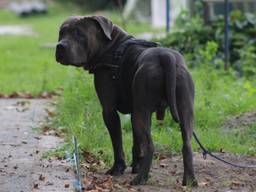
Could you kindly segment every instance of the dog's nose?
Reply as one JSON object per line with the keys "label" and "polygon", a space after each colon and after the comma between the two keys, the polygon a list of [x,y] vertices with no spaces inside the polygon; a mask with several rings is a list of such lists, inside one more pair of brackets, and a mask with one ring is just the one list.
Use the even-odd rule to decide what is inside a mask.
{"label": "dog's nose", "polygon": [[66,45],[63,43],[58,43],[56,47],[56,51],[59,53],[65,53],[66,49]]}
{"label": "dog's nose", "polygon": [[65,58],[66,52],[66,45],[63,43],[58,43],[56,46],[56,60],[59,62],[63,62]]}

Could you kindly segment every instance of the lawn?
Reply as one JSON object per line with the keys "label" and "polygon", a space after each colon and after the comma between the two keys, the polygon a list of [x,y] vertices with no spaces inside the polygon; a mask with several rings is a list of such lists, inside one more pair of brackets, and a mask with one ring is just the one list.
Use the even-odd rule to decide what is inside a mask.
{"label": "lawn", "polygon": [[[52,3],[49,9],[49,14],[40,16],[36,16],[28,18],[20,18],[11,12],[2,10],[0,12],[0,25],[23,25],[32,26],[32,27],[36,34],[35,36],[0,36],[0,93],[10,94],[10,93],[18,91],[25,91],[30,92],[33,94],[37,94],[44,91],[53,91],[63,86],[68,79],[71,78],[74,69],[61,66],[55,62],[55,48],[42,48],[47,44],[56,43],[58,36],[58,29],[62,22],[70,15],[85,15],[89,13],[77,8],[71,4],[65,7],[58,4]],[[144,32],[150,28],[146,25],[141,25],[137,26],[132,22],[127,25],[127,30],[135,33]],[[109,16],[118,24],[122,24],[119,14],[116,12],[102,12],[102,14]]]}

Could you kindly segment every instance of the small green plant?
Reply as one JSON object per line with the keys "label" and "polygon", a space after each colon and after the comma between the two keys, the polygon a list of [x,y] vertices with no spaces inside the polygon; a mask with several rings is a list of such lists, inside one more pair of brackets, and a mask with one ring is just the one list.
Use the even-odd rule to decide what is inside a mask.
{"label": "small green plant", "polygon": [[244,87],[246,90],[248,94],[248,96],[255,96],[256,94],[256,86],[252,86],[254,85],[249,81],[245,81],[244,86]]}
{"label": "small green plant", "polygon": [[245,45],[243,49],[240,50],[239,54],[241,59],[237,62],[237,65],[240,65],[242,69],[242,72],[245,77],[251,78],[256,77],[256,49],[255,45],[253,45],[247,44],[249,45]]}

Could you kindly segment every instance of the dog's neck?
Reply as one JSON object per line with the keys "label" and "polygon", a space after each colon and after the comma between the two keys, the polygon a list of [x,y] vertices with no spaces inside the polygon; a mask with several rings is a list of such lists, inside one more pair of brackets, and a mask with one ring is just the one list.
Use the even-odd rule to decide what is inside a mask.
{"label": "dog's neck", "polygon": [[118,49],[120,42],[122,42],[132,37],[128,35],[128,34],[118,27],[116,26],[114,26],[113,31],[111,35],[112,36],[112,40],[105,40],[107,39],[102,40],[97,50],[99,50],[94,52],[89,59],[88,64],[89,62],[89,71],[90,73],[94,73],[94,71],[95,67],[100,65],[102,63],[106,62],[106,56],[108,57],[112,57],[113,53],[116,49]]}

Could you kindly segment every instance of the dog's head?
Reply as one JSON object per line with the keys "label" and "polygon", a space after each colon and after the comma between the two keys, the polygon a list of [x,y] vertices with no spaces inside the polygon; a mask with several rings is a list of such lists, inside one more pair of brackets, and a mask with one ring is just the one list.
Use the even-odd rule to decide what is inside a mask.
{"label": "dog's head", "polygon": [[113,30],[113,25],[111,21],[102,16],[81,17],[77,16],[75,17],[71,17],[66,20],[61,26],[59,32],[59,39],[58,43],[56,47],[56,61],[64,65],[72,65],[77,67],[81,67],[88,68],[88,62],[99,50],[103,48],[102,46],[112,39],[111,34]]}

